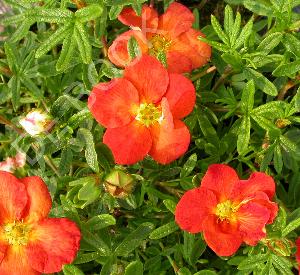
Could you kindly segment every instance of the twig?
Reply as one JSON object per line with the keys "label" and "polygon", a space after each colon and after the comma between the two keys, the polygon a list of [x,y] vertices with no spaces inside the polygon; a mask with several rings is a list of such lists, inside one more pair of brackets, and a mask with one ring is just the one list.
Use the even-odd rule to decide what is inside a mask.
{"label": "twig", "polygon": [[299,84],[300,79],[300,75],[299,74],[296,78],[296,81],[291,81],[291,80],[287,82],[287,84],[282,88],[277,97],[277,100],[284,100],[284,98],[286,94],[288,91],[289,90],[298,84]]}
{"label": "twig", "polygon": [[225,80],[233,71],[232,67],[228,65],[225,69],[224,72],[215,84],[211,91],[213,92],[217,90],[219,87],[220,86],[224,83]]}
{"label": "twig", "polygon": [[215,71],[217,68],[214,66],[211,67],[204,71],[197,74],[190,78],[193,82],[197,80],[205,75]]}

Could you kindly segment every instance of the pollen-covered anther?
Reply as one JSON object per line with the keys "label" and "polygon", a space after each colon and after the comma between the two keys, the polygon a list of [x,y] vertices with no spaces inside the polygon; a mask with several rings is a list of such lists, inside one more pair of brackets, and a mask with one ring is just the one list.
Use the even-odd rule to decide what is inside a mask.
{"label": "pollen-covered anther", "polygon": [[11,245],[26,245],[28,242],[29,238],[29,234],[31,230],[31,227],[27,224],[22,223],[24,222],[15,221],[15,222],[7,224],[3,227],[4,233],[5,238],[7,242]]}
{"label": "pollen-covered anther", "polygon": [[161,108],[152,103],[148,104],[146,103],[142,103],[139,107],[137,115],[135,119],[137,120],[145,126],[148,127],[162,120],[162,113]]}
{"label": "pollen-covered anther", "polygon": [[216,208],[216,212],[215,213],[220,221],[222,221],[227,220],[227,221],[231,220],[234,213],[237,212],[238,208],[235,206],[233,204],[230,200],[225,200],[227,201],[222,202],[218,204],[217,204]]}
{"label": "pollen-covered anther", "polygon": [[149,50],[150,54],[155,56],[161,52],[167,52],[169,49],[172,43],[172,41],[164,36],[160,34],[155,34],[150,40],[150,48]]}

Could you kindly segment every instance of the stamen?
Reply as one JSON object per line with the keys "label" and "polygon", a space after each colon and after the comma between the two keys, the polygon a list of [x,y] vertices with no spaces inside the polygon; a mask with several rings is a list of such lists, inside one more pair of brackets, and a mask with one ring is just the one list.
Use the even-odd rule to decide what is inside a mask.
{"label": "stamen", "polygon": [[17,221],[19,222],[15,222],[4,225],[3,229],[5,238],[7,242],[11,245],[26,245],[28,242],[29,238],[29,234],[31,230],[31,228],[29,225],[25,224],[21,221],[22,222]]}
{"label": "stamen", "polygon": [[144,126],[148,127],[158,122],[159,123],[161,122],[162,118],[162,113],[161,108],[156,106],[152,103],[148,104],[146,103],[142,103],[139,107],[138,113],[135,119],[142,123]]}

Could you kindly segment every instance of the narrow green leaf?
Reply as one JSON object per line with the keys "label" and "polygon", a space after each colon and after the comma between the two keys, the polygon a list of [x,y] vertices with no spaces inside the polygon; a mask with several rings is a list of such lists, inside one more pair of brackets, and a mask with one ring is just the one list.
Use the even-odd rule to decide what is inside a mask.
{"label": "narrow green leaf", "polygon": [[107,227],[116,224],[116,221],[114,217],[108,214],[100,214],[102,215],[95,216],[86,222],[86,226],[90,228],[89,229],[93,231],[95,230],[99,230]]}
{"label": "narrow green leaf", "polygon": [[15,110],[19,107],[20,101],[20,91],[21,85],[20,80],[18,76],[12,76],[8,83],[8,85],[11,91],[11,98],[14,109]]}
{"label": "narrow green leaf", "polygon": [[260,115],[252,114],[251,113],[251,118],[256,121],[258,125],[267,131],[276,131],[280,133],[280,130],[275,126],[273,122],[266,118]]}
{"label": "narrow green leaf", "polygon": [[281,41],[283,36],[282,33],[278,32],[276,32],[269,35],[261,42],[257,48],[257,51],[260,51],[266,54],[267,54],[278,45]]}
{"label": "narrow green leaf", "polygon": [[283,257],[277,256],[276,254],[272,254],[272,260],[273,264],[278,271],[279,271],[281,275],[292,275],[294,274],[291,270],[292,265],[290,261]]}
{"label": "narrow green leaf", "polygon": [[34,23],[32,21],[28,20],[25,19],[18,27],[11,37],[9,39],[10,42],[15,43],[22,39],[23,38],[28,34],[30,26]]}
{"label": "narrow green leaf", "polygon": [[15,51],[13,47],[9,42],[5,42],[4,47],[5,52],[7,60],[9,67],[10,68],[12,72],[17,73],[19,70],[19,62],[16,55],[15,56]]}
{"label": "narrow green leaf", "polygon": [[250,68],[245,68],[244,73],[244,74],[249,81],[252,79],[254,80],[255,86],[267,94],[272,96],[276,96],[278,93],[277,89],[274,84],[270,81],[264,76],[261,73]]}
{"label": "narrow green leaf", "polygon": [[73,30],[73,25],[72,23],[70,24],[66,24],[62,27],[60,28],[43,42],[39,47],[36,52],[35,57],[38,58],[45,54],[53,48],[60,42],[66,38],[68,32],[70,32],[70,34]]}
{"label": "narrow green leaf", "polygon": [[127,266],[125,270],[125,274],[123,275],[143,275],[143,264],[139,261],[134,261],[132,262],[128,265]]}
{"label": "narrow green leaf", "polygon": [[238,12],[237,12],[234,24],[232,28],[230,38],[230,42],[232,46],[236,44],[236,39],[237,39],[240,32],[241,20],[241,14]]}
{"label": "narrow green leaf", "polygon": [[61,159],[59,165],[59,171],[61,175],[63,175],[69,172],[70,168],[72,164],[73,157],[73,153],[71,149],[69,148],[64,148],[62,151],[61,155]]}
{"label": "narrow green leaf", "polygon": [[277,173],[280,174],[282,170],[283,166],[283,162],[281,148],[278,144],[274,149],[274,166]]}
{"label": "narrow green leaf", "polygon": [[63,71],[69,68],[70,64],[72,59],[75,54],[76,44],[76,40],[74,39],[73,32],[72,34],[68,34],[68,36],[64,39],[63,46],[61,51],[60,56],[58,60],[56,65],[56,69],[59,71]]}
{"label": "narrow green leaf", "polygon": [[136,229],[126,236],[126,238],[119,244],[115,250],[115,254],[119,256],[123,256],[123,257],[127,255],[132,251],[139,246],[144,239],[148,237],[148,236],[153,229],[153,224],[149,223],[143,223]]}
{"label": "narrow green leaf", "polygon": [[229,47],[228,46],[218,42],[209,40],[201,36],[198,37],[199,40],[208,44],[220,51],[225,52],[229,51]]}
{"label": "narrow green leaf", "polygon": [[183,178],[188,176],[194,169],[197,163],[197,154],[195,153],[191,155],[188,159],[183,166],[181,170],[180,177]]}
{"label": "narrow green leaf", "polygon": [[86,146],[85,153],[86,160],[89,166],[96,172],[100,171],[99,170],[99,168],[97,158],[97,154],[95,148],[94,139],[92,134],[89,130],[84,128],[80,128],[78,131],[78,135],[80,139],[85,141]]}
{"label": "narrow green leaf", "polygon": [[295,35],[289,33],[285,33],[284,36],[283,43],[287,50],[291,52],[297,56],[298,57],[300,57],[300,41],[299,39],[295,37]]}
{"label": "narrow green leaf", "polygon": [[75,17],[81,22],[85,22],[93,20],[97,18],[98,17],[100,17],[103,11],[103,7],[101,5],[97,4],[92,4],[88,6],[80,9],[75,12]]}
{"label": "narrow green leaf", "polygon": [[300,59],[293,62],[285,64],[280,65],[274,70],[272,74],[275,76],[279,77],[280,76],[289,76],[294,75],[294,74],[299,72],[300,70]]}
{"label": "narrow green leaf", "polygon": [[23,84],[28,90],[33,97],[39,100],[41,100],[43,97],[43,93],[31,79],[25,77],[21,77],[20,79]]}
{"label": "narrow green leaf", "polygon": [[220,39],[221,40],[227,45],[230,46],[229,39],[228,35],[226,34],[225,33],[222,28],[220,24],[214,15],[211,15],[211,23],[214,30]]}
{"label": "narrow green leaf", "polygon": [[268,255],[266,254],[261,254],[257,255],[249,256],[238,265],[238,269],[241,270],[249,270],[247,269],[253,270],[253,268],[254,266],[259,264],[264,263],[268,260]]}
{"label": "narrow green leaf", "polygon": [[172,200],[167,199],[163,200],[163,202],[166,207],[170,212],[174,214],[175,213],[176,205],[176,203]]}
{"label": "narrow green leaf", "polygon": [[251,18],[243,28],[241,32],[234,45],[233,44],[234,49],[237,49],[241,47],[247,40],[251,34],[253,26],[253,18]]}
{"label": "narrow green leaf", "polygon": [[88,36],[88,35],[83,24],[79,22],[76,22],[75,25],[74,36],[77,43],[77,46],[79,50],[83,63],[87,64],[91,63],[92,59],[92,47],[89,41]]}
{"label": "narrow green leaf", "polygon": [[241,109],[244,114],[248,115],[252,111],[254,104],[254,98],[255,90],[254,81],[252,80],[250,80],[245,86],[242,93],[241,104]]}
{"label": "narrow green leaf", "polygon": [[111,7],[109,11],[109,16],[110,20],[115,20],[119,15],[122,11],[123,9],[123,5],[115,5]]}
{"label": "narrow green leaf", "polygon": [[254,13],[265,16],[270,16],[270,18],[273,14],[272,8],[267,6],[264,4],[258,1],[248,0],[244,0],[243,3],[244,6],[248,9]]}
{"label": "narrow green leaf", "polygon": [[296,219],[291,222],[284,228],[282,232],[282,236],[284,237],[286,236],[294,230],[298,228],[300,225],[300,218],[298,218]]}
{"label": "narrow green leaf", "polygon": [[243,117],[241,125],[238,131],[237,148],[238,153],[241,154],[247,150],[250,139],[251,122],[249,116],[244,116],[246,117]]}
{"label": "narrow green leaf", "polygon": [[5,18],[1,20],[1,23],[4,25],[12,25],[21,23],[25,21],[27,21],[26,14],[27,13],[22,13],[8,17]]}
{"label": "narrow green leaf", "polygon": [[225,32],[229,35],[230,38],[234,25],[234,19],[233,12],[232,8],[228,5],[227,4],[225,8],[224,19],[224,28]]}
{"label": "narrow green leaf", "polygon": [[73,265],[64,265],[63,268],[63,273],[66,275],[84,275],[84,274],[80,269]]}
{"label": "narrow green leaf", "polygon": [[27,19],[28,18],[37,22],[59,23],[65,23],[73,19],[74,13],[66,9],[55,8],[49,9],[44,8],[40,7],[35,7],[37,8],[30,9],[26,11],[27,15]]}
{"label": "narrow green leaf", "polygon": [[130,58],[133,59],[139,56],[141,56],[141,51],[138,43],[135,37],[133,36],[132,35],[128,41],[127,47]]}
{"label": "narrow green leaf", "polygon": [[151,239],[160,239],[165,237],[178,230],[179,228],[175,221],[170,222],[158,228],[151,232],[150,236],[148,237]]}

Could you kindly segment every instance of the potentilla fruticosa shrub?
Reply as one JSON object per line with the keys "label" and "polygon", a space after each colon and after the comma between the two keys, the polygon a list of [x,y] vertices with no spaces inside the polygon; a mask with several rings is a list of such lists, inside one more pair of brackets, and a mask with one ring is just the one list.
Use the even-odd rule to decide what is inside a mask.
{"label": "potentilla fruticosa shrub", "polygon": [[161,0],[6,0],[0,2],[1,23],[0,50],[0,275],[27,275],[50,274],[150,275],[277,274],[297,274],[300,261],[300,117],[300,17],[298,0],[269,0],[183,1]]}

